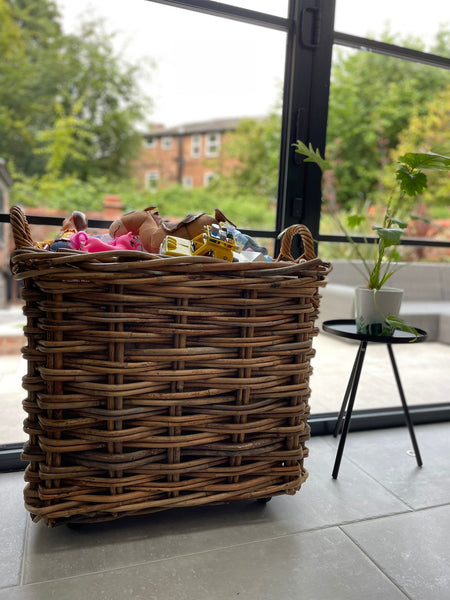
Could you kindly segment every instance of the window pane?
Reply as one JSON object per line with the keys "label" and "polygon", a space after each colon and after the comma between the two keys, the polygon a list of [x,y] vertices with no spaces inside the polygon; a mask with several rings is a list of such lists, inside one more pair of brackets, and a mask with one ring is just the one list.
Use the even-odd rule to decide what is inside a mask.
{"label": "window pane", "polygon": [[[114,53],[131,68],[144,66],[144,74],[139,80],[142,93],[150,98],[144,121],[136,124],[143,138],[133,172],[141,191],[151,192],[161,216],[182,217],[189,212],[213,212],[217,206],[241,229],[274,230],[275,223],[281,120],[280,111],[287,33],[141,0],[78,0],[56,0],[65,34],[81,35],[81,22],[102,20],[101,30],[108,36],[114,34]],[[25,417],[21,403],[26,393],[21,387],[21,378],[26,372],[26,364],[19,354],[19,348],[24,345],[21,328],[23,317],[15,326],[19,340],[2,358],[1,382],[9,400],[0,407],[4,427],[0,431],[0,444],[23,441],[22,421]],[[242,7],[281,16],[287,14],[287,1],[277,2],[241,2]],[[147,197],[144,205],[136,206],[134,189],[126,189],[123,201],[123,211],[150,205]],[[53,238],[56,227],[35,233],[34,240]],[[45,217],[48,206],[43,202],[39,210]],[[263,240],[272,254],[273,240]],[[175,193],[165,193],[168,186],[176,186]],[[55,209],[52,214],[64,214],[66,208]],[[9,335],[3,332],[2,340],[9,340]],[[91,206],[81,207],[88,212]],[[0,226],[0,237],[5,230]]]}
{"label": "window pane", "polygon": [[257,11],[282,17],[287,17],[288,11],[288,0],[228,0],[227,4],[234,6]]}
{"label": "window pane", "polygon": [[[448,71],[372,53],[344,49],[336,47],[334,53],[327,136],[327,155],[331,168],[324,176],[321,234],[342,234],[335,217],[339,216],[340,222],[345,224],[347,216],[360,211],[367,217],[361,227],[350,231],[355,234],[373,235],[372,225],[381,223],[386,205],[397,206],[397,217],[408,222],[407,237],[450,242],[450,209],[448,201],[450,183],[447,173],[425,171],[428,187],[416,197],[401,196],[396,174],[401,156],[409,152],[433,152],[447,154],[450,146],[450,75]],[[406,260],[449,260],[450,248],[422,248],[415,246],[401,246],[401,256]],[[342,252],[344,247],[334,246],[336,255]]]}
{"label": "window pane", "polygon": [[[151,171],[159,174],[158,190],[173,185],[181,186],[190,176],[193,189],[210,185],[214,174],[214,192],[219,195],[225,188],[242,193],[243,201],[235,203],[237,210],[227,209],[240,228],[273,229],[275,225],[275,209],[277,189],[281,120],[280,116],[287,33],[236,21],[140,0],[126,2],[98,0],[90,3],[94,9],[94,14],[103,17],[109,32],[117,31],[117,47],[123,48],[123,57],[135,64],[154,61],[155,66],[150,77],[141,81],[143,89],[153,101],[153,106],[149,106],[146,122],[141,124],[143,131],[157,141],[154,146],[147,144],[134,173],[142,186],[145,182],[145,174]],[[84,2],[73,3],[67,0],[58,0],[66,31],[77,31],[78,15],[85,19]],[[244,2],[235,4],[261,11],[287,13],[287,2]],[[170,210],[170,216],[183,216],[156,198],[160,214]],[[209,195],[210,206],[195,206],[194,210],[214,211],[217,201]],[[189,200],[179,210],[190,211]],[[239,133],[240,143],[233,141],[235,130]],[[235,177],[233,185],[228,181],[233,172]],[[224,184],[218,174],[227,179]],[[171,147],[167,141],[172,136]]]}
{"label": "window pane", "polygon": [[426,50],[430,50],[434,43],[435,36],[439,29],[449,30],[450,10],[448,0],[430,0],[424,4],[422,0],[379,0],[372,2],[357,0],[336,0],[335,25],[335,30],[341,32],[376,40],[383,40],[383,33],[389,33],[390,39],[385,41],[405,47]]}
{"label": "window pane", "polygon": [[[330,164],[324,175],[322,194],[323,200],[320,230],[321,235],[343,235],[339,222],[343,223],[350,235],[374,235],[371,224],[381,224],[385,206],[399,197],[396,177],[397,159],[407,152],[432,151],[448,155],[450,144],[450,75],[448,71],[376,54],[334,46],[331,81],[326,156]],[[409,324],[426,330],[430,336],[426,343],[398,345],[393,348],[408,405],[438,404],[447,401],[450,382],[446,367],[450,352],[440,314],[445,313],[445,301],[448,285],[450,248],[408,246],[399,246],[400,258],[411,262],[394,274],[387,285],[402,288],[404,292],[400,316]],[[336,0],[335,30],[420,50],[440,48],[436,53],[448,56],[448,50],[438,38],[439,23],[449,20],[448,2],[433,2],[426,5],[413,1],[383,2],[361,2],[349,0]],[[359,343],[340,339],[321,332],[316,342],[311,402],[313,414],[338,410],[344,396]],[[333,266],[321,303],[320,320],[354,318],[354,288],[364,283],[364,265],[351,250],[351,245],[321,242],[318,250],[322,259],[331,259]],[[411,219],[407,236],[450,241],[449,174],[427,173],[429,188],[414,200],[405,197],[401,203],[402,216],[415,215],[426,217],[423,221]],[[368,344],[354,409],[401,408],[399,394],[385,344]],[[364,216],[364,222],[353,230],[347,225],[347,215]],[[373,258],[375,246],[361,244],[357,247],[365,259]]]}

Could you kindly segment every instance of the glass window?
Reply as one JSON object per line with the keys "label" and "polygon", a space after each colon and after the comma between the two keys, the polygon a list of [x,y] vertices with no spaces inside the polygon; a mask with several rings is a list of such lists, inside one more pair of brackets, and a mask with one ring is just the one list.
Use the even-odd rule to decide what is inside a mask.
{"label": "glass window", "polygon": [[155,171],[151,171],[146,173],[146,187],[152,192],[156,192],[158,188],[159,177],[159,173]]}
{"label": "glass window", "polygon": [[428,0],[425,6],[420,0],[378,0],[374,2],[362,2],[358,0],[336,0],[335,23],[335,30],[344,33],[379,41],[386,41],[403,47],[430,51],[435,42],[436,35],[440,29],[448,31],[450,15],[448,3],[444,0]]}
{"label": "glass window", "polygon": [[161,146],[163,150],[169,150],[172,148],[172,144],[173,140],[172,136],[163,136],[161,139]]}
{"label": "glass window", "polygon": [[[159,131],[183,132],[184,136],[214,131],[201,126],[211,122],[247,119],[255,121],[252,130],[239,131],[239,146],[238,167],[235,171],[235,185],[247,199],[254,198],[259,208],[252,211],[252,219],[245,217],[242,222],[257,229],[276,230],[276,202],[279,176],[278,161],[280,150],[282,92],[287,42],[287,16],[288,2],[236,2],[233,6],[263,13],[267,11],[265,23],[272,15],[278,26],[274,28],[174,7],[157,2],[96,0],[92,3],[93,14],[104,17],[108,31],[117,32],[117,43],[121,45],[121,56],[133,65],[152,64],[151,74],[141,77],[142,90],[151,98],[146,122],[149,134]],[[179,145],[174,138],[169,152],[169,142],[162,139],[158,146],[167,156],[158,156],[157,160],[167,163],[158,167],[164,186],[181,184],[187,168],[187,162],[178,160]],[[77,6],[67,0],[59,0],[64,15],[63,24],[67,30],[76,31],[80,19],[84,18],[83,4]],[[191,149],[184,149],[184,158],[192,152],[191,158],[204,155],[198,139],[193,139]],[[263,155],[257,157],[249,150],[269,135],[269,139]],[[210,138],[208,159],[218,159],[219,139]],[[235,153],[236,149],[225,143],[225,136],[221,139],[220,151]],[[203,173],[192,173],[195,185],[202,185]],[[231,172],[223,173],[218,163],[210,167],[220,176],[228,176]],[[258,124],[261,118],[271,118],[265,129]],[[280,30],[279,17],[286,18],[286,30]],[[214,210],[213,198],[205,210]],[[173,206],[167,206],[171,216],[183,216],[172,214]]]}
{"label": "glass window", "polygon": [[[320,237],[341,233],[332,218],[331,209],[349,210],[355,201],[361,203],[370,215],[372,196],[388,193],[384,172],[395,158],[390,151],[406,149],[428,138],[436,116],[440,117],[433,149],[448,148],[448,127],[443,120],[448,106],[447,86],[448,71],[365,51],[334,45],[326,153],[333,167],[324,175],[322,217],[320,222],[320,177],[295,159],[291,144],[304,132],[325,142],[327,99],[330,77],[327,59],[333,35],[326,35],[333,12],[333,1],[321,3],[321,43],[297,42],[286,16],[299,13],[304,3],[296,0],[237,0],[229,2],[233,18],[228,19],[201,12],[181,9],[164,3],[138,0],[57,0],[65,33],[79,32],[79,20],[100,16],[108,33],[116,33],[117,53],[132,66],[151,65],[151,74],[140,75],[141,91],[151,99],[144,122],[138,124],[149,149],[161,139],[151,160],[141,161],[140,181],[155,194],[168,182],[185,187],[225,185],[224,189],[243,193],[235,214],[226,214],[241,227],[260,232],[255,237],[276,253],[272,245],[277,232],[293,222],[305,222],[319,241],[319,255],[325,259],[346,253],[349,245],[323,242]],[[365,2],[358,0],[336,0],[335,41],[340,33],[448,55],[448,26],[443,25],[447,1],[431,0],[426,5],[416,0]],[[324,348],[318,335],[311,403],[314,413],[336,411],[340,387],[347,385],[342,376],[342,341]],[[421,344],[414,352],[418,374],[426,363],[430,380],[438,383],[427,400],[441,403],[444,390],[450,389],[445,366],[445,346]],[[14,361],[9,365],[2,359],[2,386],[12,376],[18,396],[8,393],[8,403],[1,407],[9,416],[12,404],[21,415],[13,418],[21,431],[23,390],[19,387],[24,365],[17,352]],[[443,220],[434,234],[417,230],[416,235],[436,240],[448,239],[448,205],[432,200],[423,203],[433,212],[424,216]],[[369,390],[372,406],[397,404],[391,393],[391,382],[378,370],[382,385],[374,398],[373,389]],[[201,131],[212,133],[204,147],[209,161],[191,161],[198,170],[187,164],[190,158],[201,157]],[[415,392],[405,389],[410,404],[424,402],[419,383],[411,382]],[[159,206],[161,214],[183,217],[188,207],[182,201],[179,215],[172,213],[172,205]],[[249,21],[245,10],[266,13],[261,26]],[[202,210],[214,210],[216,199],[208,189],[209,206],[202,206]],[[228,129],[216,123],[234,119],[234,125]],[[411,360],[412,350],[405,348],[404,365]],[[375,372],[381,363],[375,359],[367,368]],[[215,127],[202,130],[199,125],[216,121]],[[226,12],[225,3],[217,3],[217,14]],[[24,435],[15,429],[13,438],[20,442]],[[11,439],[2,433],[0,444]],[[276,25],[271,29],[270,15]]]}
{"label": "glass window", "polygon": [[184,188],[191,189],[193,186],[193,181],[192,176],[188,175],[186,176],[184,176],[183,179],[182,184]]}
{"label": "glass window", "polygon": [[205,187],[210,185],[211,183],[217,176],[215,173],[211,172],[208,172],[204,174],[204,185]]}
{"label": "glass window", "polygon": [[153,149],[157,148],[157,138],[153,136],[149,137],[144,137],[143,146],[146,148]]}
{"label": "glass window", "polygon": [[206,150],[205,152],[207,157],[214,157],[218,155],[220,147],[220,133],[210,133],[206,135]]}
{"label": "glass window", "polygon": [[288,10],[288,0],[232,0],[227,2],[229,5],[270,14],[286,18]]}
{"label": "glass window", "polygon": [[201,153],[201,135],[199,134],[193,134],[191,138],[191,157],[196,158],[200,157]]}

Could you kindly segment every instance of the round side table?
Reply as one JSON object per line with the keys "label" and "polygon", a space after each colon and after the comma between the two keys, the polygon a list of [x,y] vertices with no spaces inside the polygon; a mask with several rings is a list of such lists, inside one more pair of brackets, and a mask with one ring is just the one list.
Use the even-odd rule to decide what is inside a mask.
{"label": "round side table", "polygon": [[357,340],[360,342],[349,380],[333,434],[335,438],[342,430],[332,475],[333,479],[337,478],[347,435],[349,428],[355,399],[366,350],[368,343],[386,343],[401,401],[415,454],[418,467],[423,465],[415,435],[413,425],[402,386],[392,347],[393,344],[417,343],[425,341],[427,337],[427,332],[416,328],[418,333],[417,338],[411,333],[396,330],[393,336],[377,336],[362,334],[357,332],[355,321],[350,319],[335,320],[325,321],[322,326],[324,331],[335,336]]}

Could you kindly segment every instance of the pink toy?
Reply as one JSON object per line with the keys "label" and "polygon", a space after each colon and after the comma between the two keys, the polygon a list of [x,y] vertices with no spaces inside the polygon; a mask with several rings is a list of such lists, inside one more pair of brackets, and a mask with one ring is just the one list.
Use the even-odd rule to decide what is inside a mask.
{"label": "pink toy", "polygon": [[103,242],[100,238],[87,235],[84,231],[80,231],[72,236],[70,243],[72,248],[88,252],[98,252],[116,250],[140,250],[140,243],[135,239],[134,234],[130,232],[114,239],[109,242]]}

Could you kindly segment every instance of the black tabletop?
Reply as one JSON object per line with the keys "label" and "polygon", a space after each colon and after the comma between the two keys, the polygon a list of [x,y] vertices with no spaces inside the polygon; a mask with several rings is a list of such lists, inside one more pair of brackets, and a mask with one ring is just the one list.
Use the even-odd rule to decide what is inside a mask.
{"label": "black tabletop", "polygon": [[377,336],[359,333],[357,332],[355,320],[353,319],[341,319],[337,320],[333,320],[325,321],[322,326],[324,331],[337,336],[353,339],[361,341],[394,344],[412,342],[414,339],[416,343],[425,341],[427,337],[427,333],[420,329],[416,328],[417,332],[417,339],[415,339],[415,335],[411,333],[398,330],[396,330],[392,336]]}

